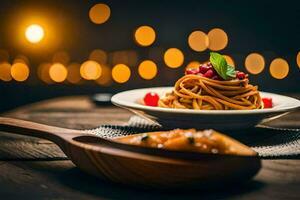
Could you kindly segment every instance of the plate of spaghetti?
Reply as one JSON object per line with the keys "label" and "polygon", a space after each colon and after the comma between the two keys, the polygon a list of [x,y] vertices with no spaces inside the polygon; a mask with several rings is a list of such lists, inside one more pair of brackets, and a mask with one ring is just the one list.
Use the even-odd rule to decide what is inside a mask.
{"label": "plate of spaghetti", "polygon": [[184,76],[178,79],[173,87],[162,87],[138,89],[122,92],[117,94],[112,97],[112,103],[118,106],[128,109],[137,114],[154,122],[158,123],[167,128],[202,128],[231,129],[248,128],[281,116],[300,107],[300,101],[291,97],[259,91],[258,86],[251,84],[247,74],[236,70],[233,66],[228,65],[223,56],[217,53],[212,52],[210,56],[210,62],[201,65],[197,68],[187,69]]}

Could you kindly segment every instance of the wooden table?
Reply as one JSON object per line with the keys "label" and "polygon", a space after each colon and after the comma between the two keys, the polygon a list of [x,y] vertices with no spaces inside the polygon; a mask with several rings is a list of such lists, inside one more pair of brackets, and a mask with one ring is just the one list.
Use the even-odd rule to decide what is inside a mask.
{"label": "wooden table", "polygon": [[[3,199],[79,199],[160,199],[164,198],[181,199],[217,199],[223,198],[232,199],[300,199],[300,160],[296,159],[276,160],[263,160],[263,167],[257,176],[251,182],[241,185],[236,185],[235,188],[218,191],[164,191],[142,190],[127,187],[99,180],[84,173],[77,169],[72,162],[67,159],[57,146],[48,141],[6,133],[0,132],[0,194]],[[88,129],[96,127],[103,124],[125,124],[132,114],[124,110],[114,107],[96,107],[91,103],[87,97],[66,97],[45,101],[24,107],[1,115],[17,118],[29,120],[46,124],[70,128],[83,129]],[[300,123],[300,112],[298,111],[273,122],[273,125],[293,127],[299,127]]]}

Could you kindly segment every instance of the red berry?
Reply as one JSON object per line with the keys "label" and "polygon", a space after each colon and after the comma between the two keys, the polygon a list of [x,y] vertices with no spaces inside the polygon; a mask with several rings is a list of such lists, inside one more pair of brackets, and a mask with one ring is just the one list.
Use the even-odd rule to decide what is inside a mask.
{"label": "red berry", "polygon": [[212,78],[215,74],[212,69],[210,69],[203,75],[207,78]]}
{"label": "red berry", "polygon": [[199,67],[199,71],[203,74],[204,74],[210,69],[212,69],[212,66],[204,65],[203,65]]}
{"label": "red berry", "polygon": [[145,105],[150,106],[157,106],[158,104],[159,98],[158,94],[153,92],[150,92],[145,95],[143,100],[144,100]]}
{"label": "red berry", "polygon": [[191,68],[189,69],[188,69],[184,72],[187,74],[193,74],[194,75],[199,73],[199,69],[197,68]]}
{"label": "red berry", "polygon": [[245,78],[246,76],[244,72],[237,72],[236,75],[237,78],[241,80]]}
{"label": "red berry", "polygon": [[264,104],[264,108],[272,108],[273,107],[272,98],[262,98],[262,100]]}

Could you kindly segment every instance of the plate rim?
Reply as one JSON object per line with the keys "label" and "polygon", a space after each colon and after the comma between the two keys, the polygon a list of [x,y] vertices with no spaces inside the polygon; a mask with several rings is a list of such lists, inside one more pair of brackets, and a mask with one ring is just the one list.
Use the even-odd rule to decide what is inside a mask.
{"label": "plate rim", "polygon": [[134,109],[138,110],[156,112],[160,112],[174,114],[180,114],[203,115],[221,115],[219,114],[226,115],[237,115],[244,114],[248,115],[255,114],[260,114],[281,113],[288,112],[294,110],[298,108],[300,108],[300,100],[299,100],[295,98],[284,95],[273,93],[261,91],[258,92],[265,94],[263,95],[269,95],[281,97],[289,99],[293,101],[294,101],[295,105],[290,105],[286,107],[282,108],[278,108],[274,109],[275,108],[265,109],[243,110],[203,110],[183,109],[163,108],[159,107],[155,107],[147,106],[136,103],[120,100],[120,96],[130,92],[135,92],[147,90],[170,90],[174,88],[173,86],[168,86],[166,87],[155,87],[145,88],[133,89],[120,92],[112,96],[111,101],[114,105],[124,108],[129,109]]}

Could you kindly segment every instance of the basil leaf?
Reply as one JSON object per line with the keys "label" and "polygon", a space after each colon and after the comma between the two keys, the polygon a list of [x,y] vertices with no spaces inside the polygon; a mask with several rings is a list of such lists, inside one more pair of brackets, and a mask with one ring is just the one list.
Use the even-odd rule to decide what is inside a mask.
{"label": "basil leaf", "polygon": [[227,63],[224,57],[220,54],[215,52],[211,52],[210,55],[210,61],[217,73],[225,80],[227,80]]}
{"label": "basil leaf", "polygon": [[230,65],[227,65],[227,69],[226,73],[227,79],[224,80],[226,80],[230,78],[235,78],[236,76],[236,72],[234,67]]}

